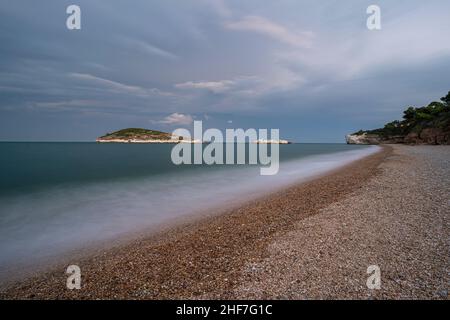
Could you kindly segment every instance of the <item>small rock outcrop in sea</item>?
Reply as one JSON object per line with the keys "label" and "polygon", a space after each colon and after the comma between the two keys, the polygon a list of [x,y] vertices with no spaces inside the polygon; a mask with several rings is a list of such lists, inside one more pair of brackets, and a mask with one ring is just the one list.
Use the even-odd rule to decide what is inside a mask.
{"label": "small rock outcrop in sea", "polygon": [[253,143],[260,144],[291,144],[291,142],[287,140],[279,139],[281,140],[267,139],[260,139],[253,141]]}
{"label": "small rock outcrop in sea", "polygon": [[414,144],[450,145],[450,92],[439,101],[435,101],[426,106],[417,108],[411,107],[404,111],[403,121],[396,120],[387,124],[382,128],[371,130],[362,130],[346,136],[346,140],[347,144],[395,144],[399,143]]}

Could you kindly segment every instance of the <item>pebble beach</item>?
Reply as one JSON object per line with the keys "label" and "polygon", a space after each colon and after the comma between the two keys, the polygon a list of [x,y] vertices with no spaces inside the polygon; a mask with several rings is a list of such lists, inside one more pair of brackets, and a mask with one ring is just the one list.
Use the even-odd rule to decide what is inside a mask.
{"label": "pebble beach", "polygon": [[[70,263],[79,265],[82,271],[82,286],[80,290],[67,290],[65,265],[60,265],[4,287],[0,291],[0,298],[7,299],[287,299],[448,299],[450,236],[450,148],[446,146],[420,146],[386,145],[381,151],[313,180],[281,190],[275,193],[214,215],[198,218],[113,248],[78,258]],[[368,276],[367,267],[375,264],[381,269],[381,289],[369,289],[366,284]]]}

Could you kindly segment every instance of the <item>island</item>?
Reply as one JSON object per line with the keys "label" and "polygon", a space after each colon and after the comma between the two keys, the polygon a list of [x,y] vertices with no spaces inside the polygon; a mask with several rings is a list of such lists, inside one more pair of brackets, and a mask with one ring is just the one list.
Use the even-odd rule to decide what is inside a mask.
{"label": "island", "polygon": [[409,107],[404,111],[403,120],[396,120],[388,123],[382,128],[371,130],[362,130],[346,136],[346,144],[411,144],[450,145],[450,90],[446,96],[423,107]]}
{"label": "island", "polygon": [[138,128],[127,128],[115,132],[109,133],[96,139],[96,142],[103,143],[178,143],[182,142],[189,143],[194,143],[198,141],[190,139],[180,136],[172,135],[172,134],[160,131]]}
{"label": "island", "polygon": [[[110,133],[108,133],[96,139],[96,142],[103,143],[209,143],[212,141],[203,141],[187,137],[179,136],[160,131],[140,128],[126,128],[128,129],[123,129]],[[277,140],[259,139],[251,142],[258,144],[291,144],[290,141],[281,139]]]}
{"label": "island", "polygon": [[253,142],[253,143],[260,144],[290,144],[293,143],[287,140],[279,139],[280,140],[270,139],[259,139],[254,141]]}

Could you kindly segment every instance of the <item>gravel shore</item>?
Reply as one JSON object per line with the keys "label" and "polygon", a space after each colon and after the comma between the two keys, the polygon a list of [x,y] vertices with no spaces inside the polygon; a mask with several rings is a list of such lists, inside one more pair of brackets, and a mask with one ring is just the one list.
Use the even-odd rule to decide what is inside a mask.
{"label": "gravel shore", "polygon": [[[48,272],[14,284],[0,292],[0,298],[51,299],[152,299],[259,298],[270,299],[415,298],[447,299],[449,277],[450,147],[418,146],[412,147],[396,145],[384,147],[382,151],[318,179],[287,189],[216,216],[206,217],[95,255],[70,262],[80,266],[82,271],[82,288],[78,290],[67,290],[66,283],[65,265]],[[366,271],[369,265],[379,265],[381,272],[381,289],[367,289],[366,282],[368,275]]]}
{"label": "gravel shore", "polygon": [[[380,172],[349,196],[320,210],[318,214],[299,221],[291,232],[279,235],[269,246],[268,255],[264,261],[248,266],[241,279],[242,283],[235,291],[235,295],[241,298],[325,299],[365,299],[369,298],[386,299],[448,299],[449,280],[450,228],[450,146],[411,146],[395,145],[393,153],[379,166]],[[369,276],[366,272],[369,265],[377,265],[381,272],[381,290],[369,290],[365,282]]]}

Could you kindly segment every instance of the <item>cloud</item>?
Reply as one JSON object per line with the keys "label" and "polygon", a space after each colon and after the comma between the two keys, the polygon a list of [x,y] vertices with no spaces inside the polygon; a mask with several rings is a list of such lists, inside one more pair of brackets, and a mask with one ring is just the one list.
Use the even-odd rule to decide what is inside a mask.
{"label": "cloud", "polygon": [[176,113],[172,113],[172,114],[157,122],[162,124],[173,125],[188,125],[192,123],[193,122],[193,118],[191,115],[187,114]]}
{"label": "cloud", "polygon": [[71,73],[68,75],[72,78],[93,83],[117,93],[124,93],[142,96],[160,95],[165,96],[171,96],[172,93],[162,91],[156,88],[145,88],[138,86],[134,86],[125,84],[107,79],[95,76],[90,74],[78,73]]}
{"label": "cloud", "polygon": [[127,41],[126,39],[127,45],[128,45],[155,56],[158,56],[162,58],[172,60],[176,60],[180,58],[177,55],[173,53],[156,46],[140,40],[132,40],[128,39]]}
{"label": "cloud", "polygon": [[274,54],[277,58],[277,62],[293,73],[303,76],[306,81],[323,87],[345,81],[365,81],[387,71],[394,71],[398,74],[440,59],[444,59],[450,55],[450,41],[440,41],[436,36],[436,30],[450,30],[450,20],[445,18],[446,11],[439,10],[434,6],[425,6],[386,17],[382,21],[382,31],[370,31],[366,28],[352,28],[350,32],[345,28],[336,28],[331,35],[328,29],[318,30],[313,47],[309,50],[280,50]]}
{"label": "cloud", "polygon": [[38,107],[50,108],[71,107],[84,107],[95,106],[99,105],[99,102],[95,100],[90,100],[77,99],[73,100],[62,101],[46,102],[37,102],[35,105]]}
{"label": "cloud", "polygon": [[90,74],[76,73],[70,73],[69,76],[76,79],[87,81],[118,91],[122,92],[140,94],[144,94],[146,91],[142,88],[138,86],[134,86],[128,85],[118,82],[95,76]]}
{"label": "cloud", "polygon": [[283,26],[269,20],[263,17],[257,16],[245,16],[244,18],[238,21],[225,23],[226,28],[233,30],[251,31],[268,36],[274,39],[295,47],[307,48],[311,46],[311,38],[313,34],[310,32],[298,32],[292,31],[288,29]]}
{"label": "cloud", "polygon": [[[285,1],[278,3],[267,1],[235,1],[217,0],[179,1],[175,9],[172,2],[137,0],[133,7],[122,1],[100,4],[80,0],[87,11],[98,18],[89,22],[89,31],[81,37],[68,36],[66,28],[53,28],[61,23],[59,15],[52,14],[53,6],[46,2],[34,9],[17,2],[0,5],[0,38],[4,39],[0,51],[0,95],[0,139],[5,139],[19,132],[28,132],[51,140],[57,130],[66,130],[72,139],[96,137],[101,126],[102,130],[124,126],[145,126],[151,118],[161,126],[179,121],[190,122],[189,115],[213,117],[209,122],[226,124],[227,119],[238,119],[242,125],[256,126],[260,123],[292,131],[293,135],[317,137],[313,125],[320,125],[324,132],[341,134],[345,131],[362,128],[374,128],[397,116],[405,105],[420,105],[448,91],[450,55],[450,43],[448,39],[450,1],[406,1],[382,1],[382,31],[369,31],[366,27],[366,6],[359,0],[337,1]],[[92,113],[92,126],[76,120],[78,115]],[[316,121],[329,117],[329,127]],[[45,17],[39,21],[32,18],[37,15]],[[47,117],[51,112],[55,117]]]}
{"label": "cloud", "polygon": [[233,105],[237,106],[246,99],[253,99],[268,94],[279,91],[283,91],[292,89],[300,85],[303,81],[303,79],[289,70],[284,68],[272,68],[274,69],[263,77],[257,76],[241,76],[231,79],[227,79],[216,81],[192,81],[176,84],[175,87],[179,89],[198,91],[198,96],[206,95],[203,93],[212,93],[216,94],[218,99],[221,99],[220,105],[223,107],[227,105],[229,106]]}
{"label": "cloud", "polygon": [[[175,84],[175,87],[179,89],[194,90],[204,91],[211,92],[217,94],[225,93],[230,94],[234,94],[252,96],[262,93],[268,86],[268,81],[266,81],[260,77],[254,76],[240,76],[230,79],[226,79],[215,81],[189,81],[182,83]],[[273,79],[269,80],[273,82]]]}
{"label": "cloud", "polygon": [[200,81],[198,82],[190,81],[182,83],[176,84],[175,87],[181,89],[203,89],[208,90],[214,93],[222,93],[227,91],[231,89],[231,88],[235,83],[235,81],[229,80],[223,80],[219,81]]}

